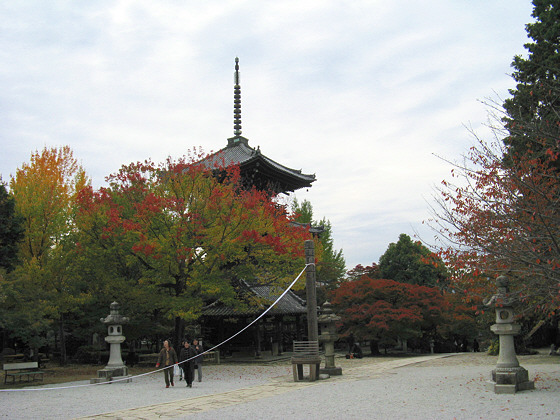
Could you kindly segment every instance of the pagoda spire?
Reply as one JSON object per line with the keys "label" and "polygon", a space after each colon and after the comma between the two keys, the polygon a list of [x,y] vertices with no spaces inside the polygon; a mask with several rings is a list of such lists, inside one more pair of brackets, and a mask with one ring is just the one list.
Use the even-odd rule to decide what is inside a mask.
{"label": "pagoda spire", "polygon": [[237,56],[235,59],[234,88],[234,136],[240,136],[242,132],[241,129],[241,90],[240,86],[239,65],[239,59]]}

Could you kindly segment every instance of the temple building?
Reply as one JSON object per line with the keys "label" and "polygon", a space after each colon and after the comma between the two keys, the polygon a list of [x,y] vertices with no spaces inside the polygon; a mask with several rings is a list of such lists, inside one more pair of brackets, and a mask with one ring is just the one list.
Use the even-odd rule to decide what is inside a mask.
{"label": "temple building", "polygon": [[[234,136],[227,140],[227,146],[203,160],[208,167],[224,166],[239,164],[243,185],[248,188],[254,186],[258,189],[276,194],[283,193],[287,194],[302,188],[309,188],[316,179],[315,175],[305,174],[300,170],[292,169],[279,163],[264,155],[259,148],[255,149],[249,146],[249,140],[241,135],[241,92],[239,70],[239,59],[236,57],[234,77]],[[278,354],[290,347],[293,340],[301,340],[306,334],[306,323],[304,319],[307,313],[305,302],[293,292],[289,291],[268,314],[251,328],[225,344],[221,349],[222,358],[237,352],[258,357],[263,350]],[[248,310],[241,312],[225,305],[219,301],[213,302],[203,309],[200,321],[201,333],[205,341],[215,345],[220,343],[250,323],[278,298],[281,293],[266,285],[251,285],[241,279],[238,286],[240,299],[245,297],[252,302],[257,301],[261,304],[251,306]],[[323,229],[302,224],[302,228],[307,228],[315,235]]]}
{"label": "temple building", "polygon": [[[306,320],[307,310],[304,301],[290,290],[267,314],[250,328],[226,343],[220,349],[221,358],[226,359],[231,356],[259,357],[263,351],[269,351],[274,355],[278,355],[290,348],[293,340],[301,340],[306,334]],[[244,328],[264,312],[279,297],[282,292],[267,285],[250,285],[242,281],[239,293],[241,299],[248,298],[252,303],[247,310],[240,311],[223,304],[219,300],[209,305],[202,310],[201,325],[201,333],[205,340],[215,345],[221,343]],[[255,300],[262,303],[255,305]]]}

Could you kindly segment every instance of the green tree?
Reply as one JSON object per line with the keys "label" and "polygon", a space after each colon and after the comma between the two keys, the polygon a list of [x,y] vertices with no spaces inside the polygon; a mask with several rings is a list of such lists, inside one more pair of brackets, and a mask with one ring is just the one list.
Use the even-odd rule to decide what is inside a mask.
{"label": "green tree", "polygon": [[77,191],[87,184],[88,180],[82,167],[77,163],[70,148],[67,146],[58,148],[45,148],[40,152],[33,152],[29,163],[24,163],[10,183],[10,188],[14,198],[17,213],[24,221],[24,239],[19,243],[22,262],[5,280],[1,285],[5,297],[4,308],[9,314],[6,318],[6,329],[10,331],[12,336],[17,337],[32,346],[42,344],[48,328],[55,322],[58,328],[61,345],[62,361],[66,360],[64,327],[65,319],[77,310],[77,305],[87,297],[85,286],[70,275],[74,261],[71,255],[74,251],[73,235],[74,231],[74,201]]}
{"label": "green tree", "polygon": [[23,238],[24,231],[23,226],[23,218],[17,215],[15,211],[15,203],[13,197],[9,195],[5,184],[0,181],[0,220],[2,221],[0,224],[0,267],[8,272],[12,270],[18,261],[18,247],[19,243]]}
{"label": "green tree", "polygon": [[296,222],[301,223],[314,224],[313,215],[313,209],[312,205],[308,200],[304,200],[300,203],[295,197],[292,202],[292,211],[296,216]]}
{"label": "green tree", "polygon": [[399,282],[434,287],[445,287],[447,276],[447,271],[445,265],[441,259],[435,255],[427,248],[419,242],[413,242],[409,236],[405,234],[400,234],[398,243],[391,243],[385,253],[380,257],[379,264],[380,274],[382,278],[391,279]]}
{"label": "green tree", "polygon": [[40,269],[36,263],[24,263],[2,278],[0,284],[0,327],[6,331],[10,337],[18,339],[27,346],[36,349],[42,346],[46,343],[47,332],[52,329],[53,321],[56,317],[56,313],[49,301],[49,295],[42,286],[49,282],[44,269]]}
{"label": "green tree", "polygon": [[504,142],[508,148],[506,156],[509,160],[515,156],[522,156],[528,152],[535,157],[542,157],[548,154],[557,154],[559,150],[560,115],[558,111],[560,104],[560,6],[556,0],[533,0],[534,7],[532,15],[537,21],[526,25],[527,34],[533,41],[525,44],[528,54],[527,59],[517,54],[512,63],[513,71],[512,76],[516,83],[516,88],[510,90],[511,97],[504,101],[503,108],[506,114],[503,119],[508,135],[504,138]]}
{"label": "green tree", "polygon": [[[342,249],[336,250],[334,247],[334,242],[332,232],[332,225],[330,221],[324,217],[319,221],[313,220],[313,209],[312,205],[308,200],[304,200],[300,203],[295,197],[292,203],[292,211],[295,215],[295,222],[309,224],[313,227],[321,227],[322,231],[319,236],[319,240],[321,247],[318,253],[321,255],[321,260],[317,267],[317,282],[320,287],[326,290],[330,290],[336,287],[343,278],[345,273],[345,261]],[[324,300],[325,297],[319,296],[319,300]]]}

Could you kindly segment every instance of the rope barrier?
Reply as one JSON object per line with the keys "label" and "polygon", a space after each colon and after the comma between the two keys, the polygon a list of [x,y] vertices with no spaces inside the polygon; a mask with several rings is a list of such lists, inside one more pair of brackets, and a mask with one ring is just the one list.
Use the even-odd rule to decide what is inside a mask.
{"label": "rope barrier", "polygon": [[216,349],[234,338],[245,331],[267,314],[288,292],[299,279],[303,273],[304,273],[308,266],[315,265],[314,263],[307,263],[300,273],[276,300],[265,311],[249,324],[236,333],[220,343],[212,347],[197,355],[173,365],[165,367],[141,374],[126,377],[105,382],[73,385],[57,387],[39,388],[15,389],[0,389],[0,392],[20,392],[57,390],[75,388],[95,386],[100,385],[104,385],[108,383],[114,383],[126,381],[127,382],[133,379],[153,374],[175,366],[176,365],[180,365]]}

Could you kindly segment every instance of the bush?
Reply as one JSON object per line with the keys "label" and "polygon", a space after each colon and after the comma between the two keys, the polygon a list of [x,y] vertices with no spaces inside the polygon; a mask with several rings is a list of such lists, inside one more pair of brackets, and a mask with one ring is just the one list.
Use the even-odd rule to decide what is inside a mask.
{"label": "bush", "polygon": [[77,350],[74,356],[74,360],[78,363],[83,364],[99,364],[101,357],[100,350],[94,346],[80,346]]}
{"label": "bush", "polygon": [[493,356],[497,356],[499,353],[499,340],[493,340],[490,345],[488,349],[488,354]]}

